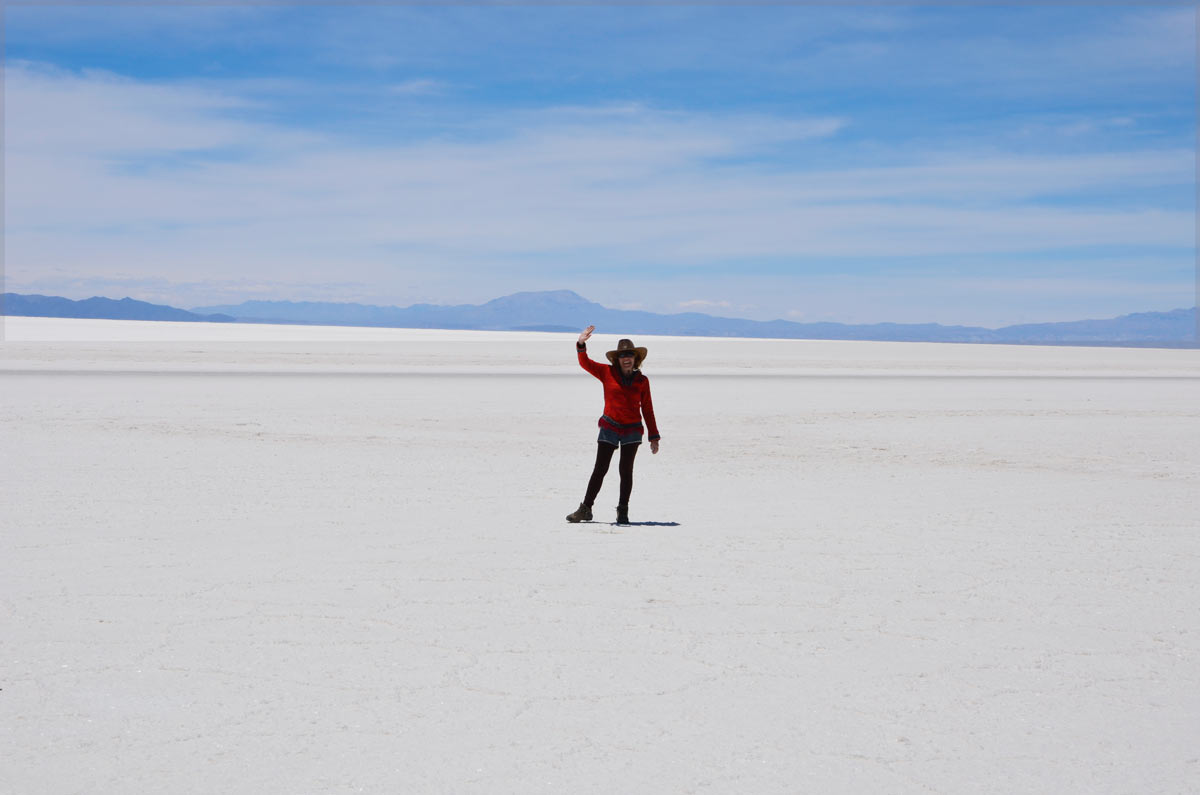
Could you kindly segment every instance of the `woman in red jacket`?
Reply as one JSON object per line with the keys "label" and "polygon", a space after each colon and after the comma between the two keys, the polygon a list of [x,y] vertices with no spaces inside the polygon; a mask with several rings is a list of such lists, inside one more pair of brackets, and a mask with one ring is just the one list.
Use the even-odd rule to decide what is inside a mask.
{"label": "woman in red jacket", "polygon": [[600,428],[596,461],[584,499],[577,510],[566,517],[569,522],[592,520],[592,506],[607,472],[614,452],[619,448],[620,497],[617,509],[617,524],[628,524],[628,503],[632,487],[634,459],[644,431],[641,420],[643,414],[649,429],[649,438],[652,454],[658,453],[660,439],[653,411],[649,382],[638,368],[648,353],[645,347],[635,347],[630,339],[620,339],[616,350],[607,352],[609,367],[592,360],[586,354],[586,342],[596,327],[590,325],[580,335],[576,345],[579,364],[603,383],[605,403],[604,412],[598,422]]}

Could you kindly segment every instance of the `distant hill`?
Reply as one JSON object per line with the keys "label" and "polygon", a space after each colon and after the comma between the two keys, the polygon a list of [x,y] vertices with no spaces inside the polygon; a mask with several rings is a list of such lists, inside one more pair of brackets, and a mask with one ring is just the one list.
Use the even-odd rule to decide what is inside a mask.
{"label": "distant hill", "polygon": [[98,297],[80,301],[36,295],[4,294],[0,313],[12,315],[189,321],[269,323],[447,329],[516,330],[575,332],[590,324],[627,334],[803,339],[994,343],[1196,347],[1196,308],[1129,314],[1117,318],[1014,325],[996,329],[981,327],[886,323],[855,325],[828,322],[803,324],[784,320],[761,321],[719,317],[698,313],[660,314],[641,311],[609,309],[568,290],[517,293],[477,305],[443,305],[420,304],[404,307],[325,302],[247,301],[240,304],[200,307],[189,311],[127,299],[119,301]]}
{"label": "distant hill", "polygon": [[995,342],[992,329],[932,324],[884,324],[853,326],[837,323],[796,323],[782,320],[760,321],[717,317],[696,312],[665,315],[642,311],[608,309],[569,290],[541,292],[521,292],[477,305],[445,306],[418,304],[406,308],[330,303],[298,303],[282,301],[251,301],[236,305],[201,307],[196,312],[225,312],[245,321],[323,323],[421,328],[576,331],[592,323],[630,333],[695,336],[830,339],[852,339]]}
{"label": "distant hill", "polygon": [[627,333],[728,337],[1002,343],[1164,345],[1186,347],[1195,345],[1196,308],[1133,314],[1111,319],[1016,325],[995,329],[981,327],[886,323],[859,325],[836,323],[799,323],[781,320],[762,321],[717,317],[700,313],[661,314],[639,311],[609,309],[568,290],[517,293],[477,305],[445,306],[418,304],[406,308],[345,303],[301,303],[282,301],[249,301],[237,305],[198,307],[195,312],[221,312],[249,322],[309,323],[424,328],[574,331],[593,324]]}
{"label": "distant hill", "polygon": [[208,322],[234,322],[235,318],[228,315],[204,315],[168,306],[149,303],[128,298],[117,300],[101,297],[94,297],[83,300],[74,300],[53,296],[4,293],[0,298],[0,314],[14,316],[139,320]]}
{"label": "distant hill", "polygon": [[1059,343],[1090,342],[1197,341],[1195,337],[1197,327],[1196,308],[1158,312],[1135,313],[1111,319],[1071,321],[1067,322],[1013,325],[996,330],[1002,342],[1050,342]]}

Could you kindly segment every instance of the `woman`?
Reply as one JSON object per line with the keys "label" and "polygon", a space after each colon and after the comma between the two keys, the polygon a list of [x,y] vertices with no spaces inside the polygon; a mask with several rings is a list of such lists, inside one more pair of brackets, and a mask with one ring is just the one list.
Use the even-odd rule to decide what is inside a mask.
{"label": "woman", "polygon": [[653,411],[649,381],[638,369],[648,353],[645,347],[637,347],[628,339],[620,339],[616,350],[608,351],[606,356],[610,363],[607,367],[589,358],[586,352],[586,342],[596,327],[590,325],[580,335],[576,345],[579,364],[603,383],[605,403],[604,412],[598,423],[600,429],[596,460],[584,499],[577,510],[565,518],[570,522],[592,520],[592,506],[606,474],[614,452],[619,448],[620,497],[617,509],[617,524],[629,524],[628,503],[631,491],[634,459],[644,431],[641,421],[642,414],[649,428],[652,455],[658,453],[660,439]]}

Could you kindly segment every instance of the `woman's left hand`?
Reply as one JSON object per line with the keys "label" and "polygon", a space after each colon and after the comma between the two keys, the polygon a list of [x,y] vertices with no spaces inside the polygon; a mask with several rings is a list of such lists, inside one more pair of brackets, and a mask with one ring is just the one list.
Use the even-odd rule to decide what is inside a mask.
{"label": "woman's left hand", "polygon": [[654,440],[650,442],[651,454],[657,454],[659,450],[659,440]]}

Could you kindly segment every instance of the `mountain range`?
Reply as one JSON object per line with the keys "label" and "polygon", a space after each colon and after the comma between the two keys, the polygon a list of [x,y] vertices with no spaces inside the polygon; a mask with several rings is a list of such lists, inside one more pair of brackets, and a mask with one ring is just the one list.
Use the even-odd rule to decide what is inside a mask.
{"label": "mountain range", "polygon": [[15,316],[34,316],[390,327],[575,332],[590,324],[627,334],[804,339],[880,340],[1026,344],[1065,344],[1182,347],[1196,347],[1196,308],[1130,314],[1114,318],[1016,325],[995,329],[981,327],[888,323],[853,325],[829,322],[803,323],[781,320],[763,321],[718,317],[701,313],[659,314],[645,311],[610,309],[567,290],[516,293],[477,305],[442,305],[420,304],[404,307],[325,302],[246,301],[239,304],[199,307],[190,311],[128,299],[116,300],[98,297],[80,301],[51,296],[3,293],[0,314]]}
{"label": "mountain range", "polygon": [[3,293],[0,297],[0,315],[74,318],[172,321],[235,322],[235,318],[228,315],[204,315],[168,306],[149,303],[126,297],[120,300],[101,297],[94,297],[83,300],[74,300],[55,296],[33,295],[22,295],[14,293]]}

